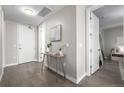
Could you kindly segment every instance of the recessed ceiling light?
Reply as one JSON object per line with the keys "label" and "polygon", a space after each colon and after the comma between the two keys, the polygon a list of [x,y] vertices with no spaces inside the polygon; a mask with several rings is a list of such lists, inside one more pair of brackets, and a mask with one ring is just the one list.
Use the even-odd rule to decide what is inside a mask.
{"label": "recessed ceiling light", "polygon": [[37,14],[31,9],[29,9],[27,8],[23,10],[25,14],[32,16],[35,16]]}

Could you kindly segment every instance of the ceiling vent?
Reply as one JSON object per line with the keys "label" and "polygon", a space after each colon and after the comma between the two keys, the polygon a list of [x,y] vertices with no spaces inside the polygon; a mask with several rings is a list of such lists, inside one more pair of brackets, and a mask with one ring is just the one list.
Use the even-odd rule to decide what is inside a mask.
{"label": "ceiling vent", "polygon": [[50,13],[52,11],[48,8],[46,7],[42,7],[44,8],[37,14],[40,16],[44,17]]}

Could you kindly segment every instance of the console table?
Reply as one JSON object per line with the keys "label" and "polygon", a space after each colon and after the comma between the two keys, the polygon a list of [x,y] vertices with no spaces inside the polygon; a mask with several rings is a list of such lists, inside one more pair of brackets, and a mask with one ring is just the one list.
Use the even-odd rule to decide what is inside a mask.
{"label": "console table", "polygon": [[51,62],[51,57],[56,59],[56,63],[55,61],[56,65],[56,69],[55,67],[56,71],[56,82],[57,80],[57,76],[59,68],[57,67],[59,67],[58,64],[60,63],[62,67],[63,74],[64,80],[66,77],[64,64],[64,60],[65,56],[63,55],[56,54],[50,53],[40,53],[43,54],[43,58],[42,67],[42,71],[43,71],[45,59],[46,56],[47,60],[47,64],[49,69],[49,62]]}

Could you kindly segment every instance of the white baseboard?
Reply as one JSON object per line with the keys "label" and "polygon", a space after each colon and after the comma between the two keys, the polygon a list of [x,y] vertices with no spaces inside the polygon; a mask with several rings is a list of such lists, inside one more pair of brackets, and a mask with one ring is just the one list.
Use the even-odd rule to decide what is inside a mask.
{"label": "white baseboard", "polygon": [[38,61],[38,59],[33,60],[36,61]]}
{"label": "white baseboard", "polygon": [[[11,64],[5,64],[4,68],[5,67],[7,67],[17,65],[22,64],[24,63],[13,63]],[[24,62],[27,63],[34,62],[32,61],[28,62]],[[39,62],[37,60],[33,60],[35,61]]]}
{"label": "white baseboard", "polygon": [[15,66],[13,65],[18,65],[18,63],[14,63],[12,64],[7,64],[3,67]]}
{"label": "white baseboard", "polygon": [[77,79],[76,84],[78,84],[83,78],[87,76],[87,73],[84,73],[81,77]]}
{"label": "white baseboard", "polygon": [[[66,74],[66,79],[67,79],[76,84],[76,79]],[[56,69],[50,66],[49,67],[52,71],[56,72]],[[62,75],[63,76],[64,75],[63,72],[59,71],[58,70],[58,74]]]}

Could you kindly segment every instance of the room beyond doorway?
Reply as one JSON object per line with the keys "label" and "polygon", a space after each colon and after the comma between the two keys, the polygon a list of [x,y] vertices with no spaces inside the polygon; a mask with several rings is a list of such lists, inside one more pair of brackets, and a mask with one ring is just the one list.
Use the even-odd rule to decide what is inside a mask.
{"label": "room beyond doorway", "polygon": [[[92,15],[91,17],[92,13],[96,16],[99,21],[99,41],[94,40],[96,41],[93,42],[98,42],[100,46],[100,49],[96,49],[99,51],[99,57],[96,58],[99,59],[99,63],[100,65],[101,60],[103,65],[105,59],[109,60],[120,61],[117,59],[119,59],[118,57],[114,57],[116,54],[121,56],[123,60],[124,46],[123,41],[124,36],[123,25],[123,10],[124,6],[122,5],[114,6],[116,5],[106,5],[104,6],[93,6],[88,9],[90,10],[87,10],[87,42],[88,42],[87,45],[88,46],[87,51],[87,57],[88,63],[87,68],[88,74],[90,77],[93,68],[94,68],[93,62],[95,65],[97,61],[92,61],[94,60],[96,56],[94,58],[93,56],[94,50],[92,41],[94,38],[96,31],[96,29],[94,33],[92,30],[93,30],[93,27],[89,27],[94,25],[92,24],[96,24],[93,26],[96,28],[98,24],[95,23],[97,23],[93,16]],[[96,22],[91,22],[94,21]],[[117,50],[119,51],[116,51]]]}

